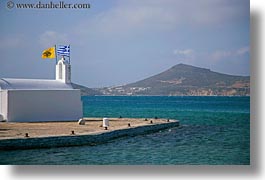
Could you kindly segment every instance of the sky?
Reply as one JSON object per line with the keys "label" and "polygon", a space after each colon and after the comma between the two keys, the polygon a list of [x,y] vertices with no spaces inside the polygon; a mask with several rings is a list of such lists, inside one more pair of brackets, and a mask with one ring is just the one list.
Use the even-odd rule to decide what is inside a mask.
{"label": "sky", "polygon": [[[0,21],[1,25],[0,36],[0,78],[22,78],[55,79],[55,59],[41,59],[42,51],[55,45],[71,45],[72,82],[91,87],[101,87],[121,85],[138,81],[164,71],[177,64],[182,63],[205,68],[218,72],[235,75],[250,76],[250,13],[249,0],[76,0],[65,0],[66,3],[90,3],[90,9],[7,9],[7,0],[1,0],[0,5]],[[13,3],[38,3],[40,0],[26,0],[22,1],[14,0]],[[41,3],[49,3],[51,0],[41,0]],[[53,0],[54,4],[60,1]]]}

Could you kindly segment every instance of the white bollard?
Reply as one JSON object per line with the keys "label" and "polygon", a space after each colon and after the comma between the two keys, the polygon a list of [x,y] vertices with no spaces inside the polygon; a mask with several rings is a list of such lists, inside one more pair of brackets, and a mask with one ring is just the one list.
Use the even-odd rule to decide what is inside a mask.
{"label": "white bollard", "polygon": [[107,118],[103,118],[103,127],[109,127],[109,119]]}
{"label": "white bollard", "polygon": [[78,124],[81,125],[85,125],[85,120],[81,118],[80,120],[79,118]]}

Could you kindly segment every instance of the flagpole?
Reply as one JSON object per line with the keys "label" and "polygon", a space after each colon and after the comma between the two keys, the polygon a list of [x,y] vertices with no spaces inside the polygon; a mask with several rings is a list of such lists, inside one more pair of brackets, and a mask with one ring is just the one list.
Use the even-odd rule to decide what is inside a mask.
{"label": "flagpole", "polygon": [[56,63],[57,65],[57,52],[56,43],[55,45],[55,51]]}
{"label": "flagpole", "polygon": [[70,61],[70,55],[71,57],[70,52],[70,43],[69,45],[69,64],[71,64]]}

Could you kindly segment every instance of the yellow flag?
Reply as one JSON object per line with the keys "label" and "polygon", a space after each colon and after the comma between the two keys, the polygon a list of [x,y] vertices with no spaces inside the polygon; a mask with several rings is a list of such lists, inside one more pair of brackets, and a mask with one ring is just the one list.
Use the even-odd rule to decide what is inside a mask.
{"label": "yellow flag", "polygon": [[42,54],[42,58],[44,59],[48,58],[52,59],[50,58],[55,58],[55,47],[50,47],[52,48],[49,48],[43,51]]}

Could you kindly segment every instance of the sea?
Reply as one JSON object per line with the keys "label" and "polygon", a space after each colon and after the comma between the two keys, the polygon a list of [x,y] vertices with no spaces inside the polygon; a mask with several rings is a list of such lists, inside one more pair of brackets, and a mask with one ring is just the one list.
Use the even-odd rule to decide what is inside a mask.
{"label": "sea", "polygon": [[250,97],[199,96],[82,96],[84,117],[114,117],[143,118],[152,118],[156,117],[160,118],[175,119],[180,121],[180,126],[149,134],[130,137],[118,138],[107,143],[90,146],[65,147],[57,148],[40,149],[24,150],[0,151],[0,164],[33,165],[250,165]]}

